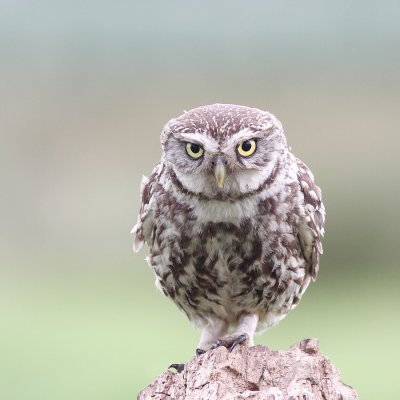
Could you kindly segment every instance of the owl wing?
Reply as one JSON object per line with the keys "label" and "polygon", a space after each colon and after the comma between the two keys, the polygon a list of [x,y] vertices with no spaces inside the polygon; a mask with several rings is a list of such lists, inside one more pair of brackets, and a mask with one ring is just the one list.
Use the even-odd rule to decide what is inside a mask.
{"label": "owl wing", "polygon": [[131,232],[134,236],[133,249],[136,253],[140,250],[144,242],[148,242],[153,226],[153,219],[152,202],[155,186],[157,175],[158,165],[149,178],[143,176],[140,189],[141,195],[141,204],[137,222],[135,226],[132,228]]}
{"label": "owl wing", "polygon": [[320,188],[315,184],[313,175],[309,168],[300,160],[297,159],[298,172],[297,174],[300,188],[304,196],[304,202],[305,216],[301,219],[298,231],[298,238],[305,258],[309,266],[309,272],[313,280],[315,280],[319,269],[319,258],[323,251],[321,240],[324,234],[325,213],[325,209],[322,201]]}

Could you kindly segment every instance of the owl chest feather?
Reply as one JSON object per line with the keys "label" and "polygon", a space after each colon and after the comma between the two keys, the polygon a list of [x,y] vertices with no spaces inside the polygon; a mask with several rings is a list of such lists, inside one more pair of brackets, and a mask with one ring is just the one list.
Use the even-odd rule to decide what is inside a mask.
{"label": "owl chest feather", "polygon": [[[187,204],[183,202],[173,207],[173,213],[162,212],[157,219],[150,261],[157,278],[157,285],[167,296],[171,297],[190,319],[206,319],[206,314],[214,313],[225,319],[245,309],[252,310],[260,309],[265,310],[283,295],[288,286],[285,282],[287,273],[298,274],[298,270],[286,271],[286,264],[281,261],[290,256],[283,251],[281,239],[282,232],[278,232],[273,221],[259,214],[266,211],[259,208],[260,198],[251,198],[236,202],[225,203],[212,201]],[[269,254],[275,244],[275,256]],[[268,236],[267,231],[270,224],[272,230]],[[299,263],[295,259],[291,267]],[[289,243],[290,238],[288,235],[285,240]]]}
{"label": "owl chest feather", "polygon": [[250,201],[245,204],[232,203],[226,204],[219,202],[209,201],[186,208],[182,205],[178,207],[175,213],[164,215],[157,220],[153,234],[153,253],[158,257],[160,269],[174,269],[174,265],[179,265],[180,280],[184,274],[195,276],[199,276],[203,273],[211,275],[215,272],[218,276],[218,280],[227,280],[229,275],[235,274],[233,265],[241,260],[249,257],[249,253],[253,252],[253,243],[259,243],[257,232],[252,223],[252,218],[255,213],[255,206]]}
{"label": "owl chest feather", "polygon": [[241,303],[240,296],[247,290],[249,281],[256,276],[252,272],[260,262],[262,251],[262,246],[256,234],[250,234],[251,228],[249,224],[245,229],[229,223],[217,223],[211,222],[187,227],[187,234],[193,235],[190,244],[185,245],[186,240],[184,234],[180,239],[176,238],[180,246],[171,252],[171,247],[167,252],[169,261],[160,265],[162,284],[183,310],[190,314],[192,308],[196,308],[196,315],[201,314],[202,310],[219,310],[217,313],[224,317],[232,311],[236,302]]}

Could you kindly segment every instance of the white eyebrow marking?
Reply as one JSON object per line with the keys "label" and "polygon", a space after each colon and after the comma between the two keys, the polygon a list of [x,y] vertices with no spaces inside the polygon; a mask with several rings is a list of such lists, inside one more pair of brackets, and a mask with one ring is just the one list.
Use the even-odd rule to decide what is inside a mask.
{"label": "white eyebrow marking", "polygon": [[197,133],[186,133],[176,132],[178,133],[173,133],[174,137],[180,140],[201,145],[204,149],[206,151],[215,153],[219,151],[219,146],[218,141],[213,138],[205,133],[201,134]]}
{"label": "white eyebrow marking", "polygon": [[220,150],[225,151],[226,151],[231,148],[246,140],[257,138],[261,137],[265,135],[265,130],[255,132],[247,128],[245,128],[232,135],[229,139],[225,141],[224,147]]}

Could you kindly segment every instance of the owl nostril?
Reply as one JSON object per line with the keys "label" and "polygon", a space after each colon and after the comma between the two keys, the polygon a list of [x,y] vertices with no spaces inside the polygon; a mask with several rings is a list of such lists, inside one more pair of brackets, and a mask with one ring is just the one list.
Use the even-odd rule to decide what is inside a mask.
{"label": "owl nostril", "polygon": [[216,167],[214,166],[223,164],[222,165],[226,166],[228,165],[228,161],[226,157],[223,155],[216,155],[211,161],[211,163],[212,167]]}

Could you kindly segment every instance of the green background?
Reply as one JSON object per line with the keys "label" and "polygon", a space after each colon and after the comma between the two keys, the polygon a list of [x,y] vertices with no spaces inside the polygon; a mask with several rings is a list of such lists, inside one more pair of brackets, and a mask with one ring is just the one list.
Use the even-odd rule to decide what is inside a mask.
{"label": "green background", "polygon": [[323,351],[340,370],[344,381],[357,389],[362,399],[394,399],[398,395],[399,319],[399,213],[400,5],[397,1],[303,1],[204,1],[200,2],[158,1],[46,1],[28,2],[4,0],[0,4],[0,275],[0,398],[10,400],[131,399],[171,363],[186,361],[193,355],[200,334],[154,287],[152,274],[144,260],[146,249],[134,256],[129,232],[137,217],[141,174],[148,174],[160,156],[159,132],[168,119],[194,106],[217,102],[236,103],[267,109],[282,119],[292,151],[312,168],[323,193],[327,214],[325,250],[317,283],[311,285],[299,306],[281,323],[255,340],[274,349],[284,349],[305,337],[318,337]]}

